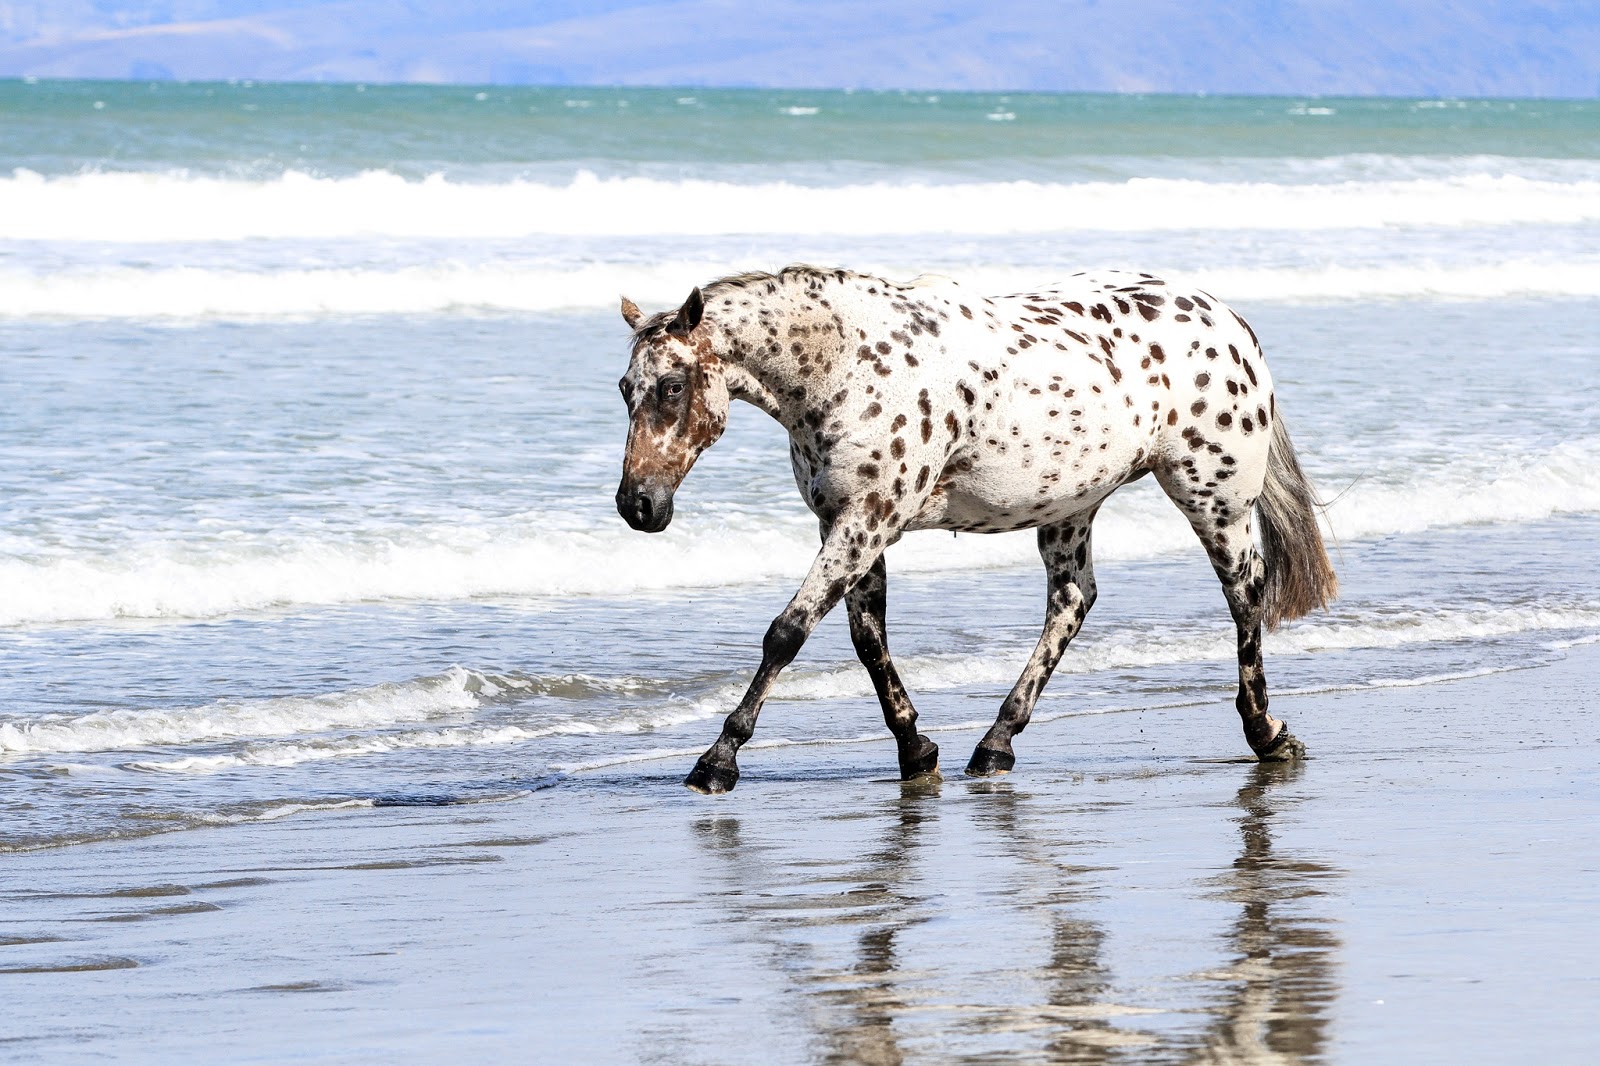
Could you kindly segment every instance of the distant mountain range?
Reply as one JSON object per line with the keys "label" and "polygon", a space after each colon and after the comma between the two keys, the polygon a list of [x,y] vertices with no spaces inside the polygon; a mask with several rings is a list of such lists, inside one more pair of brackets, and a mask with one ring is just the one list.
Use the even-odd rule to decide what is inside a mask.
{"label": "distant mountain range", "polygon": [[882,88],[1346,95],[1600,97],[1600,3],[1590,0],[1064,0],[654,0],[47,0],[0,0],[0,76],[155,79]]}

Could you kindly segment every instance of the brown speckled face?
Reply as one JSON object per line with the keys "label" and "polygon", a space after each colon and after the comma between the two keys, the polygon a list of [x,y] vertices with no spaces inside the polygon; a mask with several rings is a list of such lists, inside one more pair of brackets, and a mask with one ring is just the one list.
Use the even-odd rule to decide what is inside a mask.
{"label": "brown speckled face", "polygon": [[657,532],[666,529],[673,515],[673,494],[702,452],[717,441],[726,427],[729,397],[720,361],[712,352],[697,313],[688,329],[682,310],[678,318],[638,333],[628,371],[618,383],[630,418],[621,482],[616,497],[619,512],[636,531]]}

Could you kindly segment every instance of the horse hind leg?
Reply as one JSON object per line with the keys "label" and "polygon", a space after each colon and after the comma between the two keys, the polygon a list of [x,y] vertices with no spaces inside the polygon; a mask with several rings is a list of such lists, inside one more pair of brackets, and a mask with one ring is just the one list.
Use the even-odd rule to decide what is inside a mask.
{"label": "horse hind leg", "polygon": [[916,730],[917,714],[893,664],[886,638],[886,600],[887,580],[885,560],[881,556],[846,596],[849,628],[855,651],[871,678],[884,714],[886,724],[896,739],[901,777],[907,781],[920,776],[938,774],[938,746]]}
{"label": "horse hind leg", "polygon": [[1238,654],[1239,690],[1235,701],[1247,741],[1261,762],[1293,761],[1305,756],[1305,747],[1289,730],[1286,723],[1269,715],[1267,690],[1261,646],[1265,568],[1262,557],[1252,542],[1248,513],[1236,526],[1229,542],[1243,542],[1228,554],[1212,553],[1212,562],[1223,588],[1236,629]]}
{"label": "horse hind leg", "polygon": [[981,777],[1010,772],[1015,762],[1011,739],[1025,729],[1039,697],[1070,641],[1075,637],[1096,597],[1090,542],[1093,513],[1038,529],[1039,549],[1047,570],[1048,590],[1045,626],[1028,662],[1003,704],[994,724],[977,745],[965,771],[968,776]]}
{"label": "horse hind leg", "polygon": [[1162,478],[1163,487],[1184,512],[1204,547],[1221,583],[1236,630],[1239,685],[1236,703],[1247,742],[1260,761],[1292,761],[1305,756],[1305,746],[1291,734],[1286,724],[1268,713],[1268,696],[1261,648],[1266,580],[1265,562],[1254,544],[1252,532],[1253,505],[1218,496],[1191,499],[1173,479]]}

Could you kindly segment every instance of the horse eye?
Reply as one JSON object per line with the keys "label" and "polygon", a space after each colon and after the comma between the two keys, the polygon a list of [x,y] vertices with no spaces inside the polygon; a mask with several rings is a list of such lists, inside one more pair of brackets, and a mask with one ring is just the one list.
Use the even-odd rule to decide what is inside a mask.
{"label": "horse eye", "polygon": [[662,395],[667,398],[675,398],[682,394],[685,387],[684,382],[677,380],[671,380],[662,382],[661,389]]}

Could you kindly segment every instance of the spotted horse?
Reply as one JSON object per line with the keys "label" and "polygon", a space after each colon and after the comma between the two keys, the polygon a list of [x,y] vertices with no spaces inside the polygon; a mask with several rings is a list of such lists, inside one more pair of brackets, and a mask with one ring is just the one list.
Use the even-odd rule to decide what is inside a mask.
{"label": "spotted horse", "polygon": [[1260,632],[1329,602],[1337,588],[1316,521],[1317,500],[1290,443],[1257,338],[1241,317],[1214,298],[1143,273],[1076,274],[1055,288],[1003,297],[979,297],[950,279],[926,276],[905,284],[839,269],[792,266],[775,273],[740,273],[693,290],[681,307],[647,317],[626,298],[621,313],[633,331],[630,364],[619,385],[631,417],[617,507],[633,529],[658,533],[672,521],[674,493],[700,455],[722,436],[732,398],[751,402],[784,425],[799,493],[820,522],[822,545],[799,589],[766,631],[760,665],[745,695],[684,783],[698,793],[727,793],[738,781],[737,756],[774,684],[822,617],[844,600],[853,644],[876,689],[904,778],[938,773],[938,748],[916,729],[917,716],[887,646],[885,550],[909,530],[936,529],[983,534],[1034,528],[1049,580],[1043,635],[965,770],[980,778],[1014,768],[1013,738],[1025,728],[1040,693],[1096,598],[1090,541],[1096,510],[1116,488],[1151,473],[1194,528],[1220,580],[1237,632],[1240,713],[1246,740],[1260,760],[1294,760],[1305,750],[1283,722],[1269,715]]}

